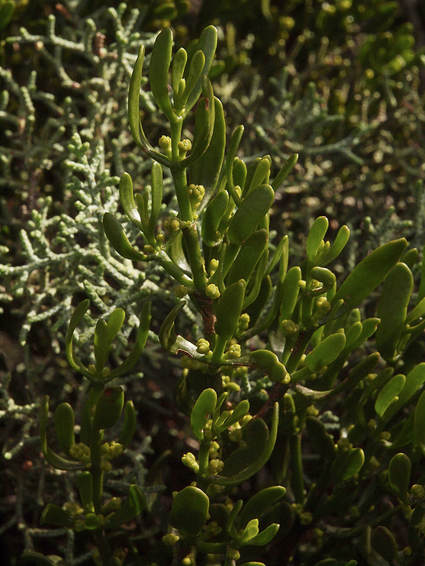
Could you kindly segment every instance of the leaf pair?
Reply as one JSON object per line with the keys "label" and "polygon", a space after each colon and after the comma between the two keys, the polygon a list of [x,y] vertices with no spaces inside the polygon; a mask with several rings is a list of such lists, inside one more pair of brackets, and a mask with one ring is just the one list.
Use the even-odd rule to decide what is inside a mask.
{"label": "leaf pair", "polygon": [[89,379],[95,381],[108,381],[116,377],[127,373],[137,362],[144,349],[148,335],[151,316],[150,311],[150,302],[145,302],[142,307],[139,330],[138,331],[134,347],[127,359],[116,368],[112,370],[105,367],[113,342],[121,328],[125,318],[125,314],[123,310],[119,308],[112,311],[107,320],[100,319],[96,326],[94,337],[94,342],[95,366],[92,368],[88,368],[81,362],[75,360],[73,350],[73,336],[76,328],[84,316],[89,306],[89,300],[85,298],[76,308],[71,318],[65,338],[67,359],[71,367]]}
{"label": "leaf pair", "polygon": [[142,194],[138,193],[134,196],[132,179],[128,173],[123,174],[120,181],[120,201],[124,211],[130,221],[140,229],[148,243],[152,245],[156,244],[155,236],[156,228],[162,202],[163,192],[163,181],[162,168],[159,163],[153,163],[152,168],[152,181],[150,199],[149,204],[146,189]]}

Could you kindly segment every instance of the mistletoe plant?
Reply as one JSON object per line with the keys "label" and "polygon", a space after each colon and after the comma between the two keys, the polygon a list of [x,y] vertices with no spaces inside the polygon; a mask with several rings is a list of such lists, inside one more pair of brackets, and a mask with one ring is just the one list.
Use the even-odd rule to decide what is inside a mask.
{"label": "mistletoe plant", "polygon": [[[124,320],[124,312],[117,308],[106,321],[98,320],[94,336],[94,364],[87,366],[73,358],[73,332],[89,307],[86,299],[77,307],[66,336],[69,364],[86,379],[86,395],[80,418],[79,442],[75,441],[74,410],[65,402],[53,412],[59,453],[47,445],[48,398],[42,406],[41,433],[43,453],[51,466],[74,473],[81,503],[46,506],[42,522],[93,535],[96,562],[107,565],[130,564],[242,565],[281,564],[331,565],[380,564],[417,564],[424,551],[425,490],[423,472],[417,470],[411,487],[412,465],[420,461],[425,443],[425,392],[416,400],[425,381],[425,363],[421,362],[419,341],[425,327],[425,276],[418,252],[403,238],[382,245],[363,259],[339,285],[330,265],[340,256],[350,237],[348,226],[341,226],[332,242],[325,240],[329,222],[323,215],[313,222],[306,241],[305,263],[290,266],[288,236],[271,241],[270,216],[276,192],[298,159],[294,154],[274,176],[269,155],[247,164],[237,156],[244,126],[235,128],[226,147],[226,125],[222,104],[214,95],[208,76],[215,54],[217,33],[210,25],[188,52],[181,48],[173,55],[172,31],[165,29],[158,35],[150,56],[149,79],[152,96],[169,123],[169,135],[152,144],[142,128],[140,102],[144,49],[140,49],[129,87],[128,112],[131,132],[144,157],[153,159],[151,188],[134,192],[131,176],[124,172],[119,185],[121,207],[140,235],[139,244],[131,243],[119,221],[111,213],[104,214],[103,225],[108,240],[118,254],[142,270],[148,261],[161,265],[165,277],[176,285],[176,304],[162,322],[158,335],[163,349],[180,358],[183,369],[175,404],[189,416],[194,450],[180,456],[189,473],[188,485],[174,494],[157,547],[143,545],[128,525],[141,514],[146,525],[154,506],[143,485],[129,485],[127,498],[104,498],[104,477],[112,468],[111,460],[128,447],[138,423],[133,402],[125,400],[119,381],[139,359],[148,335],[150,306],[143,303],[136,343],[127,360],[114,369],[107,368],[108,354]],[[185,306],[197,314],[202,336],[177,334],[174,327]],[[178,209],[163,216],[163,168],[171,172]],[[118,441],[104,441],[104,434],[122,420]],[[421,271],[419,291],[413,294],[414,275]],[[359,307],[366,301],[370,316],[365,319]],[[262,484],[259,490],[253,478],[262,470]],[[36,553],[27,553],[27,559],[47,560]],[[375,291],[382,282],[382,290],[376,303]],[[414,400],[416,409],[404,413]]]}

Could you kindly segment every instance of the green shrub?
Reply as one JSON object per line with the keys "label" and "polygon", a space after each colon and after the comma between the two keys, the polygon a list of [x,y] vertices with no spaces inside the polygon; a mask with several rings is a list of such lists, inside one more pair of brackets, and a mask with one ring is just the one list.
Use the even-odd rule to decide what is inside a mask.
{"label": "green shrub", "polygon": [[[150,263],[161,266],[163,278],[176,286],[174,308],[161,320],[152,319],[150,301],[141,303],[139,330],[127,356],[110,358],[124,323],[124,309],[116,308],[96,322],[91,359],[75,354],[74,335],[89,308],[89,299],[78,303],[66,334],[66,354],[71,367],[84,377],[80,405],[75,411],[67,401],[54,406],[55,448],[51,448],[48,397],[41,404],[41,445],[47,464],[65,472],[70,487],[66,499],[45,494],[42,524],[58,529],[51,531],[55,546],[43,550],[50,558],[28,549],[23,561],[42,564],[61,563],[59,537],[66,534],[65,565],[84,561],[72,553],[90,548],[95,563],[106,565],[133,564],[253,564],[345,565],[415,564],[423,558],[424,476],[422,471],[425,368],[423,342],[425,303],[424,271],[419,253],[402,238],[380,245],[341,279],[331,267],[349,241],[350,230],[343,224],[332,241],[325,240],[330,222],[320,215],[309,228],[303,262],[293,262],[288,236],[270,237],[270,221],[275,194],[295,164],[297,155],[290,156],[276,175],[271,175],[271,157],[265,156],[248,163],[238,157],[244,126],[236,127],[227,143],[224,110],[207,77],[216,49],[216,29],[207,26],[189,56],[182,48],[172,55],[172,32],[166,28],[157,38],[150,57],[149,82],[154,101],[169,123],[169,134],[152,143],[141,125],[140,92],[144,54],[142,46],[131,77],[128,103],[130,128],[140,153],[153,161],[151,186],[136,190],[128,172],[121,176],[119,187],[121,208],[136,231],[128,231],[115,211],[103,214],[103,228],[111,248],[143,272]],[[187,416],[180,428],[187,447],[167,473],[166,461],[161,453],[144,474],[130,471],[132,438],[144,421],[120,381],[138,361],[148,338],[150,325],[162,347],[161,360],[155,379],[158,388],[165,387],[164,361],[168,357],[182,367],[173,410]],[[171,218],[162,214],[163,169],[169,169],[176,198],[176,214]]]}

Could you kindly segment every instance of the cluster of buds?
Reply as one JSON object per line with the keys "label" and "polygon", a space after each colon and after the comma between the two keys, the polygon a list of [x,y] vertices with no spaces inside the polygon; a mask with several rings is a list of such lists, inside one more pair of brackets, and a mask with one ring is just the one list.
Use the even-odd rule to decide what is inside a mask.
{"label": "cluster of buds", "polygon": [[205,193],[205,187],[202,185],[189,184],[188,188],[188,192],[191,204],[193,209],[198,209],[204,197]]}

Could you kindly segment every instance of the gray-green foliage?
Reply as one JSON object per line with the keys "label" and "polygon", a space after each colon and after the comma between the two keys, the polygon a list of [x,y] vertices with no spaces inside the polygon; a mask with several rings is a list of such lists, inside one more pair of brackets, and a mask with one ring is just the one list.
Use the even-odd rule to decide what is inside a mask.
{"label": "gray-green foliage", "polygon": [[[291,231],[319,213],[331,215],[335,225],[341,217],[363,238],[368,249],[396,235],[409,233],[416,245],[423,246],[420,229],[424,218],[422,181],[424,177],[422,144],[424,115],[420,81],[424,57],[408,48],[410,54],[397,70],[389,71],[360,55],[368,49],[382,52],[381,43],[390,42],[391,32],[381,34],[375,38],[376,45],[371,49],[368,32],[352,23],[353,29],[345,36],[322,37],[318,32],[306,31],[294,38],[291,49],[278,51],[283,70],[268,81],[243,69],[230,81],[223,80],[216,90],[231,109],[235,122],[243,117],[247,128],[246,156],[257,155],[266,147],[276,155],[276,164],[280,165],[293,151],[299,153],[298,163],[280,191],[282,226]],[[329,23],[348,12],[337,3],[333,7],[327,2]],[[393,208],[384,225],[376,226],[383,210]],[[413,37],[406,25],[400,33],[410,47]],[[395,3],[389,3],[388,12],[396,11]],[[317,11],[326,12],[324,4]],[[392,50],[402,49],[394,43]]]}
{"label": "gray-green foliage", "polygon": [[[62,26],[57,32],[55,16],[49,15],[46,33],[35,35],[22,28],[20,36],[6,38],[6,44],[15,48],[15,57],[22,58],[29,54],[31,63],[25,77],[16,77],[8,67],[0,69],[0,79],[3,87],[0,120],[4,127],[0,152],[0,185],[3,189],[3,241],[9,244],[9,253],[3,245],[0,272],[3,276],[2,301],[20,301],[20,314],[25,317],[19,338],[23,345],[34,322],[46,321],[55,349],[63,338],[63,325],[69,317],[72,296],[79,291],[87,292],[102,313],[108,313],[114,304],[131,305],[136,297],[157,288],[153,280],[144,285],[144,275],[134,272],[129,261],[126,265],[116,262],[103,236],[100,222],[104,211],[116,212],[118,204],[116,185],[123,168],[137,172],[142,183],[149,184],[148,164],[133,157],[129,151],[130,137],[122,125],[126,115],[128,81],[140,42],[147,46],[152,44],[155,34],[138,32],[142,16],[138,9],[128,10],[124,3],[118,7],[100,10],[81,27]],[[37,87],[44,77],[38,77],[44,64],[55,83],[52,92]],[[18,229],[21,243],[18,262],[13,260],[18,251],[13,237]],[[145,97],[146,107],[152,109],[149,97]],[[114,292],[119,287],[119,296]],[[8,202],[12,205],[9,213]]]}

